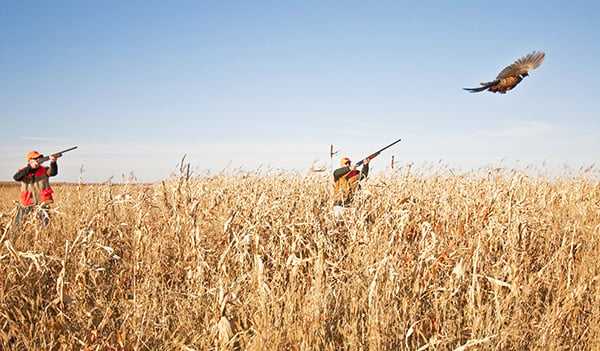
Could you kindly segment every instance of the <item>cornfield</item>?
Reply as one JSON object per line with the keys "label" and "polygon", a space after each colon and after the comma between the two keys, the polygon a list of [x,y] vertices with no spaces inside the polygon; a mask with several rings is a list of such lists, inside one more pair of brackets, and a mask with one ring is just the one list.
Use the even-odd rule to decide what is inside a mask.
{"label": "cornfield", "polygon": [[50,224],[43,229],[33,215],[18,231],[13,224],[19,189],[15,186],[0,187],[0,228],[3,242],[0,248],[0,344],[2,349],[55,350],[587,350],[600,348],[600,183],[594,169],[556,178],[507,169],[489,169],[457,174],[446,170],[430,171],[406,167],[366,179],[358,192],[354,217],[340,223],[332,218],[332,179],[329,175],[273,174],[244,173],[207,176],[181,175],[156,184],[56,184]]}

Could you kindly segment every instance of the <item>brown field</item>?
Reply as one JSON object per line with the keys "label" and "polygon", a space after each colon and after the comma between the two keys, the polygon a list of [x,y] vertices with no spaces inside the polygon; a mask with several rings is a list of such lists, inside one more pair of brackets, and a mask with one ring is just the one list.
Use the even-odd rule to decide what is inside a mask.
{"label": "brown field", "polygon": [[55,350],[514,350],[595,350],[600,346],[600,182],[592,170],[551,180],[511,170],[491,170],[474,173],[428,172],[407,168],[367,180],[359,194],[356,221],[338,225],[331,219],[331,178],[324,176],[238,174],[234,176],[182,177],[157,184],[54,185],[55,198],[50,226],[42,230],[35,220],[14,234],[12,224],[18,187],[0,186],[1,271],[0,344],[2,349]]}

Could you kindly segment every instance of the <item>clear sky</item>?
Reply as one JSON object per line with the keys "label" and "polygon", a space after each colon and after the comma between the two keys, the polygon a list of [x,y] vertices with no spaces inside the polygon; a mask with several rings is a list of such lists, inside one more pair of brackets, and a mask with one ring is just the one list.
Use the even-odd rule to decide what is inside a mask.
{"label": "clear sky", "polygon": [[[400,137],[403,141],[371,162],[373,171],[385,170],[393,154],[397,166],[439,164],[465,171],[493,165],[553,169],[591,167],[600,157],[600,99],[596,88],[600,79],[600,3],[596,1],[224,1],[57,1],[0,1],[0,156],[1,180],[10,181],[31,149],[47,154],[73,146],[80,147],[59,160],[60,172],[53,180],[95,182],[133,180],[150,183],[166,179],[176,170],[183,156],[194,172],[216,174],[224,170],[306,170],[313,164],[330,166],[329,145],[340,151],[333,162],[346,155],[356,161]],[[471,94],[461,89],[494,79],[503,68],[536,49],[547,53],[543,64],[506,96],[487,92]]]}

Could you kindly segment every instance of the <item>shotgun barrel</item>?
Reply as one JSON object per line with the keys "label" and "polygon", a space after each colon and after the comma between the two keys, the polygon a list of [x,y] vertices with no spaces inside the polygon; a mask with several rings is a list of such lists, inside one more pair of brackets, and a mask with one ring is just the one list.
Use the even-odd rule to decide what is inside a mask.
{"label": "shotgun barrel", "polygon": [[[52,156],[56,157],[57,158],[62,156],[62,154],[73,150],[77,148],[77,146],[75,146],[52,154]],[[50,158],[50,156],[42,156],[42,157],[38,159],[39,163],[42,163],[48,161]]]}
{"label": "shotgun barrel", "polygon": [[361,166],[363,163],[364,159],[368,159],[370,160],[374,158],[380,154],[383,151],[389,148],[397,143],[401,141],[401,139],[399,139],[386,146],[374,153],[359,161],[356,165],[357,166]]}

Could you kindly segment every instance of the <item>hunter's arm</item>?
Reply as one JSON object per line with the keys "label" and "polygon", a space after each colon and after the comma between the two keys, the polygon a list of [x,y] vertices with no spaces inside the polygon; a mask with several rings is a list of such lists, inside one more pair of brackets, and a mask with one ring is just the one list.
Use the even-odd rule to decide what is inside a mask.
{"label": "hunter's arm", "polygon": [[46,168],[46,172],[48,177],[56,176],[58,173],[58,167],[57,162],[51,162],[50,164],[50,168]]}
{"label": "hunter's arm", "polygon": [[367,178],[369,170],[369,166],[368,164],[364,164],[360,172],[359,180],[361,180],[365,178]]}
{"label": "hunter's arm", "polygon": [[343,167],[335,170],[333,174],[334,176],[334,181],[338,181],[337,180],[345,175],[350,172],[350,167]]}
{"label": "hunter's arm", "polygon": [[16,181],[20,181],[28,175],[31,171],[31,170],[29,166],[26,166],[18,171],[14,174],[13,179]]}

